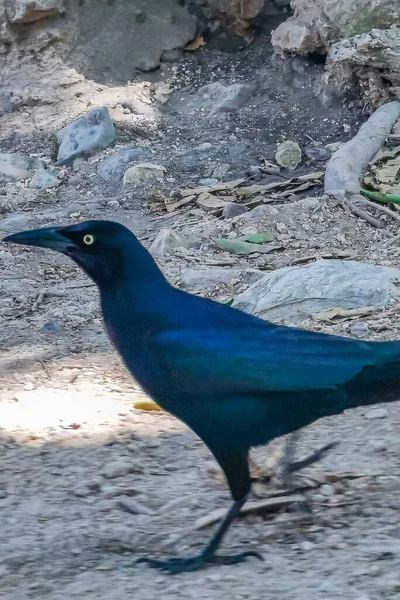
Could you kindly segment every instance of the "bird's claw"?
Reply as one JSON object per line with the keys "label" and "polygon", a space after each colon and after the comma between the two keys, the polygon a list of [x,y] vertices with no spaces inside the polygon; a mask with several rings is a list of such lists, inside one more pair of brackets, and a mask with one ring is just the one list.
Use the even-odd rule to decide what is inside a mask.
{"label": "bird's claw", "polygon": [[210,554],[212,555],[201,554],[188,558],[173,558],[163,561],[144,557],[137,560],[136,563],[144,563],[154,568],[173,574],[177,574],[185,572],[190,572],[200,570],[204,568],[208,565],[233,565],[244,561],[250,557],[254,557],[260,560],[264,560],[261,554],[255,551],[249,551],[231,555],[226,555]]}

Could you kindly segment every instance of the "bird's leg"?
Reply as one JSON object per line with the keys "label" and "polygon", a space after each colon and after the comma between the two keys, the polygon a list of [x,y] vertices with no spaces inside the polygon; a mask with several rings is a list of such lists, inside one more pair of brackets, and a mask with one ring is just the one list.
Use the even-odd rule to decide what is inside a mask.
{"label": "bird's leg", "polygon": [[245,560],[249,557],[255,557],[263,560],[262,556],[258,553],[254,551],[247,551],[232,555],[220,555],[216,553],[232,521],[236,517],[247,498],[245,495],[242,499],[234,501],[227,513],[221,520],[218,525],[216,530],[205,548],[200,554],[187,558],[174,558],[164,561],[143,557],[136,562],[148,564],[151,567],[160,569],[173,574],[184,572],[195,571],[204,568],[207,564],[226,565],[230,565],[239,563]]}

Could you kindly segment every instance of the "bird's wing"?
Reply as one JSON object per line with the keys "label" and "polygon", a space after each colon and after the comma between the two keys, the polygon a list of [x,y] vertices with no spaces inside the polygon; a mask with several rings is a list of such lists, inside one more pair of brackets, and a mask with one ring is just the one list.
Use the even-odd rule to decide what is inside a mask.
{"label": "bird's wing", "polygon": [[170,330],[159,335],[156,342],[165,366],[177,375],[183,388],[194,390],[209,386],[216,391],[220,389],[249,393],[267,391],[284,393],[291,392],[334,389],[348,382],[360,373],[364,367],[377,364],[377,357],[372,344],[336,336],[266,324],[254,320],[251,324],[234,328],[214,328]]}

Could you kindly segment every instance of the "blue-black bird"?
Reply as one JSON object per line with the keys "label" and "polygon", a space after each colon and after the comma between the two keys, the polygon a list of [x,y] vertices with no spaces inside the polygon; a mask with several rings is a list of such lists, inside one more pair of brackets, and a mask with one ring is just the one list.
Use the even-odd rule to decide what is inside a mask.
{"label": "blue-black bird", "polygon": [[118,223],[93,220],[70,226],[45,228],[9,235],[4,241],[52,249],[67,255],[80,266],[98,286],[105,326],[110,338],[135,379],[158,404],[184,422],[200,437],[215,457],[225,474],[234,502],[203,551],[197,556],[162,561],[149,558],[139,559],[151,565],[174,573],[199,569],[208,564],[235,564],[258,554],[250,550],[231,556],[217,554],[217,550],[230,524],[246,500],[251,487],[248,460],[249,448],[270,442],[273,438],[296,431],[322,417],[337,414],[352,407],[397,400],[400,381],[400,342],[367,342],[272,324],[222,304],[181,291],[168,283],[148,252],[128,229]]}

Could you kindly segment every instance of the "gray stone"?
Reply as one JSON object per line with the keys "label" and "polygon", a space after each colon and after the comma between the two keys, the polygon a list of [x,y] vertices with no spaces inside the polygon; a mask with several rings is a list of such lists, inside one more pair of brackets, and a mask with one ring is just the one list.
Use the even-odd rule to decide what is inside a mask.
{"label": "gray stone", "polygon": [[281,55],[296,54],[303,55],[316,52],[326,54],[331,45],[341,39],[368,32],[374,27],[378,28],[387,29],[392,25],[397,25],[400,20],[400,4],[394,0],[292,0],[291,6],[295,14],[282,24],[273,32],[271,40],[275,51]]}
{"label": "gray stone", "polygon": [[207,292],[222,284],[228,284],[234,279],[240,279],[245,283],[249,285],[259,280],[264,275],[256,269],[244,269],[244,270],[220,267],[213,267],[208,269],[200,269],[186,268],[182,269],[180,279],[181,287],[189,291]]}
{"label": "gray stone", "polygon": [[400,280],[400,270],[392,268],[353,261],[331,260],[319,260],[304,266],[298,267],[284,267],[266,275],[247,290],[236,297],[233,306],[246,312],[275,321],[298,323],[307,315],[331,309],[334,305],[344,308],[358,308],[366,306],[374,306],[378,308],[385,308],[392,298],[400,297],[400,291],[397,284]]}
{"label": "gray stone", "polygon": [[140,163],[126,170],[124,175],[123,182],[124,186],[129,185],[137,186],[144,185],[150,185],[154,183],[163,181],[165,173],[165,169],[163,166],[151,163]]}
{"label": "gray stone", "polygon": [[55,16],[64,13],[64,0],[14,0],[6,2],[6,14],[10,23],[21,24],[29,23],[52,16]]}
{"label": "gray stone", "polygon": [[165,51],[162,55],[161,57],[161,61],[164,62],[172,63],[177,62],[182,59],[183,55],[183,49],[181,48],[176,48],[174,49]]}
{"label": "gray stone", "polygon": [[390,415],[389,414],[386,408],[373,408],[366,412],[365,417],[365,418],[370,419],[381,419],[386,418]]}
{"label": "gray stone", "polygon": [[13,154],[0,154],[0,181],[8,181],[26,179],[32,177],[37,169],[42,165],[38,159],[19,154]]}
{"label": "gray stone", "polygon": [[212,186],[216,184],[218,184],[218,179],[214,178],[202,178],[204,179],[200,179],[198,183],[201,186]]}
{"label": "gray stone", "polygon": [[39,168],[35,173],[30,183],[29,182],[29,187],[35,189],[46,189],[56,187],[61,183],[57,176],[54,172],[45,170],[44,168]]}
{"label": "gray stone", "polygon": [[362,321],[357,321],[353,323],[352,323],[349,328],[349,333],[353,336],[359,338],[363,338],[367,336],[369,334],[370,330],[368,324]]}
{"label": "gray stone", "polygon": [[97,170],[100,177],[105,181],[119,181],[122,177],[127,165],[128,165],[137,159],[141,159],[149,153],[149,150],[145,148],[132,146],[115,152],[99,163]]}
{"label": "gray stone", "polygon": [[199,98],[198,103],[201,107],[209,112],[210,117],[218,113],[233,112],[237,111],[244,103],[248,101],[257,89],[257,85],[248,83],[237,83],[229,85],[225,85],[218,82],[214,82],[201,87],[198,92]]}
{"label": "gray stone", "polygon": [[312,146],[307,146],[302,149],[304,154],[311,162],[322,162],[327,160],[331,157],[331,152],[326,147]]}
{"label": "gray stone", "polygon": [[222,215],[225,219],[230,219],[238,216],[244,213],[248,212],[248,209],[244,206],[240,204],[231,202],[230,202],[223,208]]}
{"label": "gray stone", "polygon": [[109,463],[104,466],[102,474],[105,478],[110,479],[119,478],[138,471],[137,467],[134,462],[126,460],[121,459]]}
{"label": "gray stone", "polygon": [[85,154],[91,154],[99,150],[103,150],[115,140],[115,133],[114,126],[110,118],[107,107],[100,107],[90,111],[82,117],[61,129],[56,135],[60,145],[57,158],[57,165],[71,165],[75,159]]}

